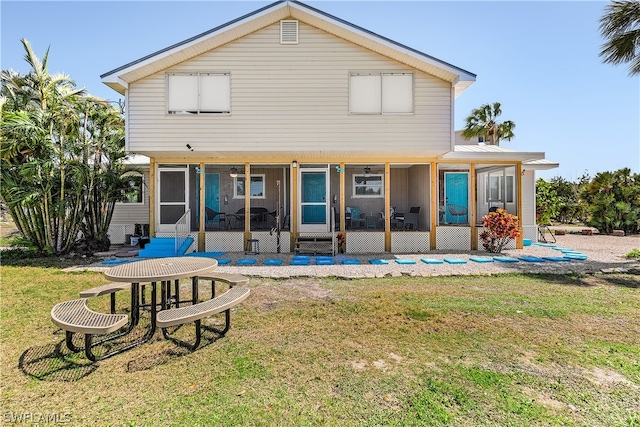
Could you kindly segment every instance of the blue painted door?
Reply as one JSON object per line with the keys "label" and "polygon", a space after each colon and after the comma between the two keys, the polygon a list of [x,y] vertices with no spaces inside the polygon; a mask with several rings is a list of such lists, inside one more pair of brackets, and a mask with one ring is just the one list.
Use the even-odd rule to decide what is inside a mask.
{"label": "blue painted door", "polygon": [[304,169],[300,168],[300,202],[299,227],[300,231],[315,232],[321,232],[328,231],[327,198],[327,180],[328,174],[326,169]]}
{"label": "blue painted door", "polygon": [[[205,206],[218,212],[221,210],[219,208],[220,204],[219,196],[220,188],[220,175],[217,173],[205,173]],[[196,195],[197,201],[197,212],[196,217],[199,217],[200,207],[200,199],[199,201],[200,194],[199,187]],[[219,216],[216,215],[215,222],[219,222]]]}
{"label": "blue painted door", "polygon": [[[446,215],[445,219],[447,224],[464,224],[468,223],[468,172],[445,172],[445,209]],[[467,215],[462,215],[465,211]],[[459,213],[455,216],[453,213]]]}

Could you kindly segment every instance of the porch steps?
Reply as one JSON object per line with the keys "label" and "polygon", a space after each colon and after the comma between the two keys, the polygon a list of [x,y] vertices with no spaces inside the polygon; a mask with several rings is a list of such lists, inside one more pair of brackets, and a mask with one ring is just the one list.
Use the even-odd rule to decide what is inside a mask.
{"label": "porch steps", "polygon": [[178,256],[183,256],[195,240],[189,236],[179,249],[177,255],[175,252],[175,238],[171,237],[165,237],[159,238],[155,238],[151,238],[150,243],[146,244],[144,249],[141,249],[138,253],[138,258],[158,258]]}
{"label": "porch steps", "polygon": [[322,237],[318,236],[312,237],[302,237],[298,236],[296,240],[295,245],[295,253],[314,254],[326,254],[333,255],[332,241],[331,237]]}

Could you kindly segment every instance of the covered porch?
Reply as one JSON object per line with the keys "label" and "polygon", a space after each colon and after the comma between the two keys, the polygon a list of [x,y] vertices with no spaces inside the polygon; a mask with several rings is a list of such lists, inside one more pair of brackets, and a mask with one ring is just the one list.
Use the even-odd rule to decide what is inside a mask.
{"label": "covered porch", "polygon": [[[533,199],[534,179],[532,171],[525,171],[521,162],[475,162],[443,161],[435,161],[416,164],[400,163],[312,163],[293,161],[279,164],[241,163],[211,163],[189,164],[158,163],[150,169],[158,177],[150,181],[159,187],[151,190],[156,210],[150,214],[156,237],[172,235],[175,221],[186,211],[191,211],[191,234],[197,243],[197,251],[243,251],[249,239],[259,239],[261,252],[294,252],[298,250],[297,240],[302,237],[318,237],[330,241],[332,253],[423,253],[433,250],[476,250],[483,216],[493,208],[501,207],[523,219],[524,237],[535,236],[535,206],[530,202],[523,204],[523,185],[525,195]],[[522,236],[515,245],[522,247]]]}

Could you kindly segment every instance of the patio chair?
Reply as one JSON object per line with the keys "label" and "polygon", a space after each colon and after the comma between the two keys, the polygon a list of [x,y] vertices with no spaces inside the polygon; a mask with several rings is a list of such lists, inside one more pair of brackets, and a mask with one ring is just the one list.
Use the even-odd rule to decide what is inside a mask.
{"label": "patio chair", "polygon": [[356,228],[354,227],[360,228],[365,226],[366,224],[366,214],[360,212],[360,208],[358,207],[350,207],[349,212],[350,210],[350,218],[351,228]]}
{"label": "patio chair", "polygon": [[418,228],[418,216],[420,208],[421,207],[411,207],[410,212],[405,214],[404,224],[405,230],[417,230]]}
{"label": "patio chair", "polygon": [[464,206],[456,204],[447,204],[447,208],[452,218],[452,223],[455,218],[455,223],[460,223],[457,218],[464,217],[463,223],[468,223],[468,208]]}
{"label": "patio chair", "polygon": [[225,213],[218,212],[208,207],[205,207],[206,222],[205,223],[205,230],[208,230],[216,228],[218,229],[222,229],[222,224],[226,223]]}

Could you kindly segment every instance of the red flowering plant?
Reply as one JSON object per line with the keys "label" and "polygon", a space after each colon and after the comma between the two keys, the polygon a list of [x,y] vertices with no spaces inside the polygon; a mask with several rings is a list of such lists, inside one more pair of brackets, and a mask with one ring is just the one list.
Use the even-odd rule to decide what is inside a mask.
{"label": "red flowering plant", "polygon": [[491,212],[483,217],[483,223],[484,231],[479,235],[484,247],[488,252],[495,253],[500,253],[505,246],[512,240],[520,236],[519,221],[518,217],[509,213],[503,209],[499,209],[495,212]]}
{"label": "red flowering plant", "polygon": [[346,234],[344,233],[338,233],[337,235],[338,249],[340,253],[344,253],[345,249],[346,241]]}

